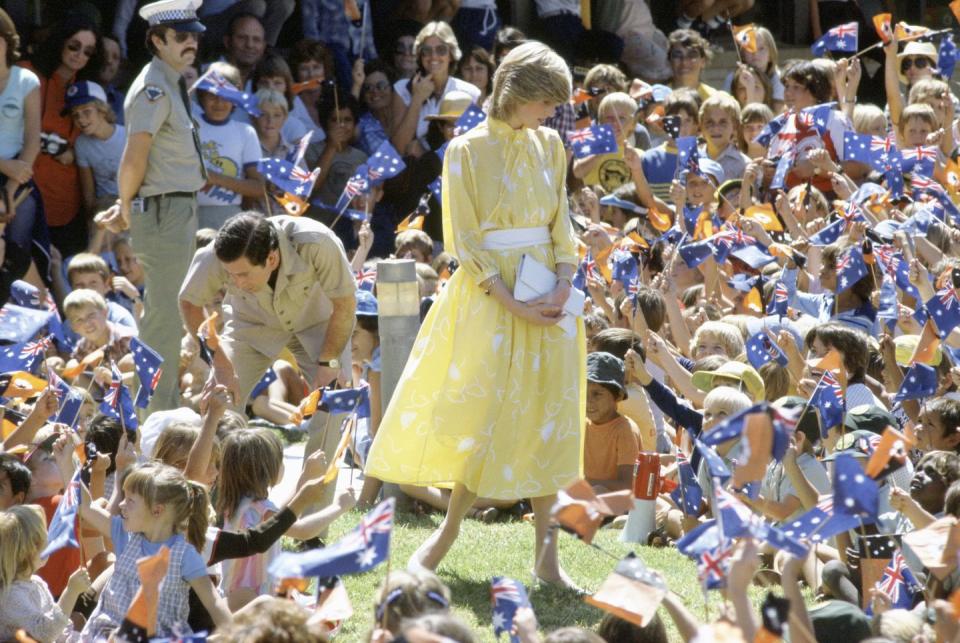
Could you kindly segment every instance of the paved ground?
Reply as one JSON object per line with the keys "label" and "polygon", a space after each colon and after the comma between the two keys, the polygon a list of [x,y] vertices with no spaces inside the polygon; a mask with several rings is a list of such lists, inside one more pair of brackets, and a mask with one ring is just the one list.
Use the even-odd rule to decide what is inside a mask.
{"label": "paved ground", "polygon": [[[306,441],[289,444],[284,450],[284,474],[281,482],[272,489],[269,498],[278,505],[285,502],[292,496],[295,485],[301,471],[304,449]],[[350,469],[342,465],[337,483],[338,489],[344,488],[350,485],[351,481]],[[353,485],[359,494],[362,478],[358,470],[353,470]]]}

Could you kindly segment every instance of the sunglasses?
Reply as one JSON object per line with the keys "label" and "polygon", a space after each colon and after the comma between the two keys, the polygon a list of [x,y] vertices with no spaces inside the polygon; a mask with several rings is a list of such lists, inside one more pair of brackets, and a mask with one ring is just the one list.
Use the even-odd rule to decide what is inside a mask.
{"label": "sunglasses", "polygon": [[386,81],[381,80],[375,83],[367,83],[362,86],[363,91],[385,91],[390,88],[390,84]]}
{"label": "sunglasses", "polygon": [[692,49],[685,51],[679,49],[675,49],[669,52],[668,58],[672,61],[695,60],[702,59],[703,55],[698,49]]}
{"label": "sunglasses", "polygon": [[413,44],[409,45],[398,44],[395,48],[394,53],[400,55],[414,55],[414,48]]}
{"label": "sunglasses", "polygon": [[190,40],[197,42],[199,39],[199,35],[195,32],[187,32],[177,31],[174,36],[175,43],[182,44]]}
{"label": "sunglasses", "polygon": [[420,53],[424,56],[447,56],[450,50],[448,44],[441,44],[434,47],[427,46],[425,45],[420,47]]}
{"label": "sunglasses", "polygon": [[84,48],[82,43],[76,40],[70,40],[66,45],[67,49],[72,52],[81,52],[85,57],[90,58],[95,54],[95,48],[93,47]]}
{"label": "sunglasses", "polygon": [[904,73],[912,67],[914,66],[918,69],[926,69],[931,63],[930,59],[923,57],[917,57],[915,58],[906,58],[902,60],[900,68],[901,72]]}

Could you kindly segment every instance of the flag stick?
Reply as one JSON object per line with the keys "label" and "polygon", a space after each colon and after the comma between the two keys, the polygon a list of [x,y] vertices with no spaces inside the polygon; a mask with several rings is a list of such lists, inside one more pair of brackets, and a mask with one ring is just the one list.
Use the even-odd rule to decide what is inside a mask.
{"label": "flag stick", "polygon": [[[391,571],[392,547],[390,547],[387,552],[386,569],[386,574],[384,582],[384,592],[379,598],[379,604],[383,605],[385,603],[386,599],[389,594],[388,590]],[[389,606],[384,605],[379,621],[379,627],[386,631],[387,607]],[[375,625],[377,625],[376,620],[375,621]]]}
{"label": "flag stick", "polygon": [[734,30],[734,26],[731,20],[727,19],[726,23],[729,28],[730,33],[732,38],[734,42],[735,50],[738,60],[738,64],[742,64],[743,62],[742,56],[739,45],[736,39],[736,34]]}
{"label": "flag stick", "polygon": [[[930,31],[900,39],[897,40],[898,44],[901,43],[944,34],[952,31],[953,27],[932,31]],[[857,52],[848,58],[850,60],[856,58],[874,49],[885,46],[887,43],[881,40]]]}
{"label": "flag stick", "polygon": [[272,209],[270,201],[271,201],[267,189],[265,182],[263,188],[263,192],[265,199],[265,205],[268,217],[273,217]]}

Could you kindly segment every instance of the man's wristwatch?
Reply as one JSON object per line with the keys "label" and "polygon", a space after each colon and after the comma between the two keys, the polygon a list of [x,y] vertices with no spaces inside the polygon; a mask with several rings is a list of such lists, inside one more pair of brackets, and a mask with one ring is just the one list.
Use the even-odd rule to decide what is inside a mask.
{"label": "man's wristwatch", "polygon": [[338,358],[334,358],[326,361],[320,360],[317,365],[330,368],[334,369],[338,369],[342,366]]}

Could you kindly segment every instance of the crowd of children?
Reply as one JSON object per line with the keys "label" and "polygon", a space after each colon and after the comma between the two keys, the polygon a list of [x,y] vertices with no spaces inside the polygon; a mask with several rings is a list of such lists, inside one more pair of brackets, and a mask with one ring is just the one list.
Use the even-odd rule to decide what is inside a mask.
{"label": "crowd of children", "polygon": [[[567,142],[568,207],[581,250],[574,286],[586,292],[587,372],[582,476],[599,499],[634,493],[640,460],[654,453],[659,465],[645,545],[675,548],[697,561],[704,589],[723,588],[732,616],[704,624],[670,591],[656,599],[684,640],[746,640],[783,631],[746,601],[747,585],[780,585],[788,600],[790,641],[960,641],[957,549],[960,511],[960,134],[951,82],[957,51],[950,28],[930,30],[851,3],[818,2],[813,53],[782,61],[776,37],[745,1],[681,2],[676,30],[645,0],[594,4],[595,26],[577,2],[536,0],[529,33],[569,57],[575,81],[573,98],[545,122]],[[200,343],[184,333],[180,363],[163,367],[179,379],[182,408],[139,418],[124,406],[123,390],[147,389],[138,330],[144,314],[144,271],[129,238],[87,224],[118,195],[118,167],[126,139],[122,111],[126,61],[146,56],[127,3],[86,3],[67,13],[43,1],[30,16],[11,1],[0,14],[0,390],[4,408],[0,457],[0,640],[147,640],[206,632],[227,641],[328,640],[337,625],[270,574],[285,535],[315,550],[330,524],[357,505],[373,505],[382,489],[371,477],[322,506],[330,465],[320,452],[308,456],[288,499],[270,493],[284,478],[283,440],[300,432],[312,374],[300,372],[291,354],[278,355],[242,414],[230,410],[226,390],[208,377],[224,311],[208,306]],[[459,262],[444,249],[440,177],[447,143],[489,111],[492,74],[506,52],[527,39],[493,1],[361,4],[360,23],[345,18],[342,3],[304,0],[296,3],[213,3],[205,20],[218,26],[224,42],[203,41],[205,60],[184,72],[208,180],[198,197],[197,249],[211,243],[224,220],[241,211],[288,213],[292,195],[257,166],[266,157],[294,163],[311,190],[298,213],[328,224],[339,237],[358,279],[352,381],[367,386],[370,416],[350,419],[357,436],[345,460],[360,471],[383,413],[376,261],[390,257],[414,259],[423,319]],[[442,580],[442,574],[393,570],[375,594],[370,641],[479,640],[452,611],[459,599]],[[568,626],[546,635],[544,641],[667,641],[663,619],[636,617],[629,603],[605,616],[594,632]],[[480,498],[469,515],[484,522],[519,519],[530,510],[525,498],[506,502]],[[444,510],[451,494],[444,488],[403,486],[417,511]],[[506,629],[523,642],[539,641],[535,595]],[[708,85],[703,71],[718,48],[737,53],[721,88]],[[403,167],[379,181],[374,163],[386,149]],[[628,529],[633,516],[608,516],[609,527]],[[637,71],[639,51],[647,52],[648,76]],[[633,16],[650,26],[632,32]]]}

